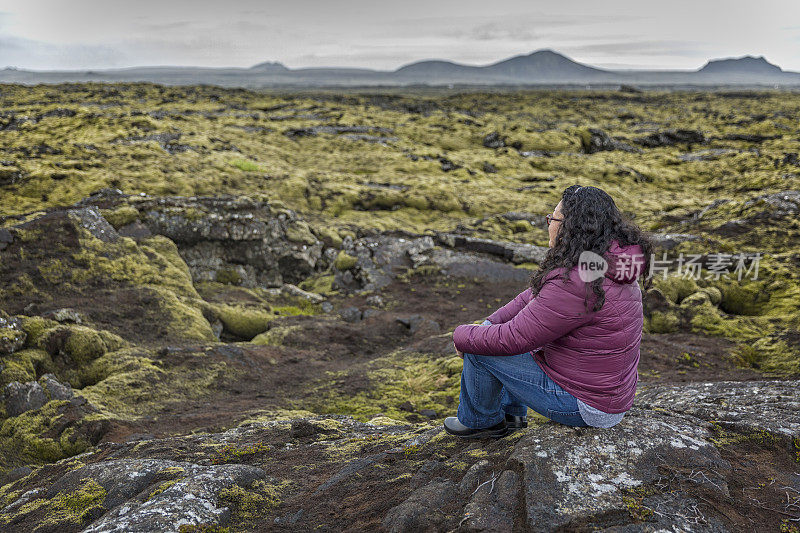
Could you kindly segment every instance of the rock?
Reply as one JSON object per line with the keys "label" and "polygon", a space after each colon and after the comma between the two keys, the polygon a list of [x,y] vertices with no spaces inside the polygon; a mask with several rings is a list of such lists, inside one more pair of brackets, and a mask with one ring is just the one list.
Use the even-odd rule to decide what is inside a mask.
{"label": "rock", "polygon": [[430,319],[427,319],[418,314],[405,318],[397,318],[396,321],[408,328],[412,335],[416,334],[422,330],[425,334],[434,334],[440,331],[440,327],[438,323]]}
{"label": "rock", "polygon": [[47,396],[48,400],[66,400],[72,398],[74,395],[73,391],[69,383],[62,384],[57,379],[55,375],[48,373],[40,377],[38,381]]}
{"label": "rock", "polygon": [[727,134],[721,138],[727,140],[746,141],[744,142],[760,143],[766,140],[770,140],[777,139],[783,137],[780,135],[771,135],[749,134]]}
{"label": "rock", "polygon": [[517,268],[500,260],[489,258],[473,253],[454,250],[437,248],[426,253],[428,263],[438,266],[442,275],[473,280],[477,279],[495,282],[524,283],[530,278],[531,271],[523,268]]}
{"label": "rock", "polygon": [[370,296],[366,298],[366,303],[371,306],[378,307],[384,307],[385,303],[384,299],[379,295],[375,294]]}
{"label": "rock", "polygon": [[794,190],[785,190],[777,193],[762,195],[755,198],[744,203],[743,206],[746,207],[761,203],[766,205],[770,209],[763,214],[770,217],[778,218],[790,215],[796,215],[800,209],[800,191]]}
{"label": "rock", "polygon": [[119,228],[118,232],[121,236],[130,237],[136,240],[138,240],[152,236],[150,229],[141,222],[137,220],[129,224],[123,226]]}
{"label": "rock", "polygon": [[3,390],[2,401],[5,406],[6,415],[10,417],[14,417],[31,410],[39,409],[47,403],[48,399],[42,386],[36,382],[21,383],[17,381],[12,381],[5,386]]}
{"label": "rock", "polygon": [[495,173],[497,172],[497,168],[492,164],[490,162],[484,161],[482,165],[482,168],[483,172],[488,173]]}
{"label": "rock", "polygon": [[505,146],[505,142],[498,132],[495,131],[488,134],[484,137],[483,142],[483,146],[489,148],[495,149],[496,148],[500,148]]}
{"label": "rock", "polygon": [[604,131],[596,128],[588,128],[581,136],[582,149],[584,153],[591,154],[603,151],[610,151],[619,150],[629,152],[636,152],[637,149],[623,142],[616,140]]}
{"label": "rock", "polygon": [[0,309],[0,356],[5,355],[9,355],[20,349],[24,346],[27,336],[26,332],[22,329],[22,325],[19,319],[12,317]]}
{"label": "rock", "polygon": [[292,128],[284,131],[284,135],[292,139],[303,137],[307,137],[314,136],[318,133],[312,128]]}
{"label": "rock", "polygon": [[391,533],[413,531],[437,531],[439,525],[446,520],[446,508],[452,506],[458,495],[458,487],[453,481],[444,479],[435,479],[425,486],[418,489],[405,501],[389,511],[383,521],[384,528]]}
{"label": "rock", "polygon": [[655,246],[663,248],[665,250],[670,250],[674,248],[680,243],[690,241],[699,241],[701,238],[695,235],[679,233],[651,233],[651,239]]}
{"label": "rock", "polygon": [[37,382],[33,381],[22,383],[15,381],[9,383],[3,388],[2,402],[5,406],[6,415],[10,417],[17,416],[25,412],[41,408],[48,402],[52,400],[67,400],[73,398],[73,392],[69,384],[61,384],[53,374],[44,374]]}
{"label": "rock", "polygon": [[618,91],[623,93],[636,94],[643,93],[644,91],[634,86],[625,84],[621,84],[618,90]]}
{"label": "rock", "polygon": [[286,283],[281,286],[282,291],[286,293],[294,296],[298,296],[307,300],[313,303],[320,303],[325,300],[325,297],[319,294],[303,290],[295,285]]}
{"label": "rock", "polygon": [[414,408],[410,401],[406,401],[404,402],[398,406],[398,409],[408,412],[414,412]]}
{"label": "rock", "polygon": [[13,234],[9,230],[5,228],[0,228],[0,250],[4,249],[13,242],[14,238]]}
{"label": "rock", "polygon": [[[782,159],[775,159],[774,164],[775,168],[788,165],[800,167],[800,159],[797,152],[793,152],[789,153],[784,152]],[[2,242],[2,237],[0,234],[0,243]],[[0,244],[0,248],[3,245]]]}
{"label": "rock", "polygon": [[328,265],[322,254],[324,244],[314,236],[306,222],[300,219],[294,211],[272,207],[268,202],[226,195],[211,197],[165,197],[132,199],[131,203],[139,212],[141,221],[151,233],[165,236],[175,242],[195,281],[216,281],[220,271],[236,271],[239,279],[237,284],[246,287],[280,287],[284,283],[295,284]]}
{"label": "rock", "polygon": [[[235,487],[249,487],[255,481],[265,478],[265,473],[259,468],[239,464],[227,465],[202,466],[190,463],[155,459],[121,459],[88,465],[66,473],[49,488],[46,496],[53,497],[60,491],[72,491],[88,479],[93,481],[107,493],[102,502],[103,507],[110,510],[82,531],[89,533],[128,531],[177,531],[181,525],[225,524],[231,515],[228,506],[220,497],[221,491]],[[171,470],[179,473],[176,482],[148,499],[137,501],[134,497],[152,485],[159,474]]]}
{"label": "rock", "polygon": [[431,419],[434,419],[438,417],[438,415],[436,411],[428,409],[424,409],[420,411],[419,410],[419,414],[424,417]]}
{"label": "rock", "polygon": [[670,411],[691,416],[702,420],[713,421],[728,428],[744,431],[758,431],[765,430],[775,435],[782,436],[788,439],[800,437],[800,381],[764,381],[739,382],[733,381],[689,383],[680,387],[668,386],[649,386],[637,393],[635,401],[642,409],[667,406]]}
{"label": "rock", "polygon": [[659,132],[655,132],[647,136],[639,138],[633,140],[634,143],[650,148],[670,146],[680,143],[693,144],[701,144],[708,141],[707,137],[700,131],[681,129],[669,129]]}
{"label": "rock", "polygon": [[[692,421],[684,420],[653,411],[644,412],[634,406],[612,430],[593,428],[571,428],[567,426],[547,424],[531,429],[518,443],[507,463],[522,472],[522,482],[525,501],[527,528],[561,529],[571,523],[580,523],[591,529],[605,527],[613,513],[627,514],[626,490],[649,485],[661,479],[660,464],[677,464],[685,468],[703,470],[707,475],[704,485],[707,490],[717,492],[721,498],[729,495],[725,475],[731,472],[731,465],[722,459],[718,450],[708,439],[711,435],[710,431]],[[671,529],[676,526],[688,526],[684,519],[663,515],[654,526]],[[643,501],[647,505],[666,504],[662,494]],[[691,505],[695,500],[685,496],[678,505]]]}
{"label": "rock", "polygon": [[104,242],[116,242],[120,237],[117,231],[103,217],[97,207],[92,206],[90,207],[67,210],[67,215],[78,221],[81,226],[90,232],[94,236]]}
{"label": "rock", "polygon": [[344,321],[353,323],[362,320],[362,312],[358,308],[354,306],[350,306],[345,308],[340,311],[340,315]]}
{"label": "rock", "polygon": [[447,172],[461,168],[462,168],[462,165],[459,165],[444,157],[441,156],[437,159],[440,163],[442,171]]}
{"label": "rock", "polygon": [[720,156],[739,152],[738,150],[728,149],[709,149],[700,151],[678,155],[678,159],[685,162],[696,161],[710,161],[718,159]]}
{"label": "rock", "polygon": [[342,251],[349,256],[356,258],[354,264],[346,271],[336,271],[334,275],[333,288],[348,291],[362,292],[377,290],[391,283],[398,273],[429,262],[426,252],[434,247],[433,239],[429,236],[407,238],[388,233],[364,237],[354,240],[348,237],[343,240]]}
{"label": "rock", "polygon": [[83,320],[80,314],[76,310],[69,308],[60,308],[42,313],[42,317],[54,320],[61,323],[70,323],[81,324]]}
{"label": "rock", "polygon": [[515,531],[515,520],[519,513],[519,494],[521,486],[520,476],[512,470],[506,470],[499,474],[491,473],[489,478],[481,483],[471,495],[470,500],[464,509],[459,531],[472,532],[510,532]]}
{"label": "rock", "polygon": [[513,211],[511,212],[506,212],[499,215],[500,217],[510,221],[518,221],[522,220],[530,222],[533,225],[546,230],[547,225],[545,216],[540,214],[525,212]]}
{"label": "rock", "polygon": [[543,261],[549,249],[545,247],[527,244],[493,240],[440,232],[436,234],[436,239],[440,244],[454,248],[490,254],[498,256],[517,264],[525,262],[532,262],[539,263]]}
{"label": "rock", "polygon": [[381,311],[376,309],[370,308],[366,309],[362,312],[362,319],[366,320],[367,319],[374,316],[379,316],[381,313]]}
{"label": "rock", "polygon": [[321,308],[324,313],[328,313],[332,312],[334,308],[332,303],[326,301],[321,303]]}

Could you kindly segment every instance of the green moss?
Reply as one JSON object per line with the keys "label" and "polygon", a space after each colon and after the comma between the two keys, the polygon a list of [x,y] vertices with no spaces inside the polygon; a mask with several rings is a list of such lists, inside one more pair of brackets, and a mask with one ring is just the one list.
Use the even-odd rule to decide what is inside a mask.
{"label": "green moss", "polygon": [[370,385],[366,390],[353,394],[338,394],[336,383],[348,380],[348,372],[333,373],[322,380],[310,400],[304,401],[302,407],[320,413],[349,414],[362,421],[369,421],[378,411],[387,417],[402,420],[409,414],[399,407],[407,402],[411,403],[415,411],[431,409],[439,413],[455,411],[460,389],[460,374],[463,361],[458,357],[438,357],[434,355],[399,350],[388,355],[368,362],[363,369]]}
{"label": "green moss", "polygon": [[114,209],[100,209],[101,214],[114,228],[118,229],[132,223],[137,220],[139,216],[139,212],[134,206],[125,205]]}
{"label": "green moss", "polygon": [[216,525],[206,524],[183,524],[179,526],[178,533],[230,533],[230,528]]}
{"label": "green moss", "polygon": [[178,477],[178,478],[166,481],[160,484],[156,489],[151,492],[147,498],[149,500],[165,491],[165,490],[174,485],[184,478]]}
{"label": "green moss", "polygon": [[21,328],[27,333],[26,346],[34,347],[38,346],[41,339],[46,331],[59,325],[59,323],[53,320],[37,316],[21,316]]}
{"label": "green moss", "polygon": [[164,368],[162,363],[142,355],[142,349],[131,348],[108,353],[81,371],[80,376],[86,385],[80,393],[93,405],[99,409],[102,416],[124,420],[134,420],[139,417],[148,415],[163,408],[166,403],[187,401],[204,397],[222,381],[236,378],[236,371],[221,362],[209,362],[205,352],[183,355],[181,366]]}
{"label": "green moss", "polygon": [[669,333],[677,331],[680,325],[680,320],[676,314],[672,312],[667,312],[653,311],[650,317],[646,320],[645,325],[646,328],[649,333]]}
{"label": "green moss", "polygon": [[44,437],[52,427],[56,427],[63,416],[62,408],[68,404],[68,400],[55,400],[48,403],[40,409],[23,413],[21,415],[3,420],[0,431],[0,466],[8,466],[17,464],[54,462],[60,459],[81,453],[89,447],[89,443],[78,437],[73,443],[70,438],[72,432],[67,430],[56,437]]}
{"label": "green moss", "polygon": [[339,291],[333,289],[332,285],[334,278],[334,274],[330,273],[323,273],[323,274],[307,278],[298,284],[299,287],[304,290],[326,296],[334,294],[338,294]]}
{"label": "green moss", "polygon": [[207,304],[207,308],[222,322],[225,330],[239,337],[250,340],[266,330],[275,318],[275,315],[267,304],[263,304],[263,308],[250,308],[242,306],[211,304]]}
{"label": "green moss", "polygon": [[55,371],[55,367],[50,356],[46,351],[39,349],[28,348],[16,352],[8,356],[2,357],[2,369],[0,369],[0,387],[4,387],[8,383],[12,381],[18,381],[22,383],[30,381],[34,381],[43,374],[50,373]]}
{"label": "green moss", "polygon": [[348,255],[345,251],[341,250],[337,256],[334,262],[334,267],[338,270],[348,270],[354,267],[358,258]]}
{"label": "green moss", "polygon": [[219,493],[219,498],[224,502],[230,505],[232,514],[232,519],[237,522],[248,522],[257,520],[280,505],[281,501],[281,495],[291,483],[290,481],[267,482],[262,480],[257,480],[248,488],[238,486],[222,489]]}
{"label": "green moss", "polygon": [[319,226],[315,227],[315,231],[324,244],[329,247],[339,248],[342,244],[342,238],[337,230],[333,228],[326,226]]}
{"label": "green moss", "polygon": [[661,277],[654,277],[653,286],[659,289],[670,302],[678,304],[686,297],[698,291],[699,288],[694,278],[672,275],[664,279]]}
{"label": "green moss", "polygon": [[769,302],[769,292],[763,290],[763,286],[758,283],[746,283],[735,281],[731,281],[721,287],[722,296],[720,304],[720,308],[726,312],[731,314],[742,315],[761,315],[765,307]]}
{"label": "green moss", "polygon": [[283,345],[287,337],[293,333],[302,329],[302,326],[294,325],[296,326],[277,326],[273,327],[267,331],[256,336],[250,342],[254,344],[269,346],[278,346]]}
{"label": "green moss", "polygon": [[297,220],[288,225],[286,231],[287,239],[290,241],[309,245],[313,245],[318,241],[311,232],[309,225],[305,221]]}
{"label": "green moss", "polygon": [[123,347],[127,344],[123,339],[116,335],[107,331],[97,331],[86,326],[74,325],[60,325],[45,331],[38,343],[40,348],[46,349],[51,355],[59,354],[68,356],[73,364],[80,365],[86,364],[110,351],[114,351]]}
{"label": "green moss", "polygon": [[272,446],[267,443],[254,443],[245,445],[235,444],[227,444],[215,450],[211,462],[214,464],[239,463],[250,457],[257,456],[262,459],[272,451]]}
{"label": "green moss", "polygon": [[250,160],[242,159],[234,159],[229,163],[234,167],[246,172],[257,172],[263,170],[258,163]]}
{"label": "green moss", "polygon": [[216,272],[215,279],[217,282],[225,284],[238,285],[241,283],[242,279],[240,273],[234,268],[222,268]]}

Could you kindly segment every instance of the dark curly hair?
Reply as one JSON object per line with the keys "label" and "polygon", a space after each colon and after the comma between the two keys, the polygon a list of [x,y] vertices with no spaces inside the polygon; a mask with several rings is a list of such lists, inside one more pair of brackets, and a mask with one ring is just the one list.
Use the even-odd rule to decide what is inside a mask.
{"label": "dark curly hair", "polygon": [[[653,243],[649,235],[623,216],[610,195],[598,187],[573,185],[564,190],[561,198],[563,218],[553,244],[539,268],[531,275],[530,284],[533,296],[538,294],[548,273],[560,267],[566,267],[562,277],[565,281],[569,279],[572,268],[577,265],[582,252],[591,251],[601,256],[605,255],[609,248],[612,240],[617,240],[620,246],[636,244],[640,246],[645,258],[642,272],[649,272]],[[605,292],[602,287],[604,277],[586,283],[586,294],[588,298],[590,284],[597,298],[592,309],[594,311],[601,309],[605,301]],[[652,282],[652,278],[646,277],[643,289],[648,289]],[[588,309],[586,297],[583,304]]]}

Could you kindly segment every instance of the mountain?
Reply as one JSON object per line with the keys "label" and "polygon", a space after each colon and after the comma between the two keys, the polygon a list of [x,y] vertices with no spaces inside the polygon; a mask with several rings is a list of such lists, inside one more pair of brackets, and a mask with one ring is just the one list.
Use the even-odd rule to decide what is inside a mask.
{"label": "mountain", "polygon": [[551,50],[539,50],[526,55],[521,55],[484,66],[463,65],[447,61],[433,60],[416,62],[397,69],[394,73],[406,80],[412,79],[422,81],[433,79],[445,79],[462,81],[469,79],[513,83],[563,83],[574,82],[583,83],[587,81],[607,79],[609,72],[581,64]]}
{"label": "mountain", "polygon": [[289,72],[289,70],[283,63],[277,62],[263,62],[252,66],[249,70],[253,71],[266,72],[281,72],[279,73]]}
{"label": "mountain", "polygon": [[19,83],[26,84],[94,81],[99,82],[128,82],[143,81],[170,85],[203,84],[252,88],[275,86],[309,87],[318,86],[402,86],[420,84],[433,86],[454,85],[599,85],[630,84],[646,86],[800,86],[800,73],[785,71],[760,56],[749,56],[711,60],[698,70],[606,70],[577,62],[551,49],[543,49],[484,65],[468,65],[440,59],[414,62],[392,70],[378,70],[363,68],[318,67],[292,69],[277,61],[262,62],[247,68],[174,67],[170,66],[78,71],[32,71],[8,67],[0,72],[0,83]]}
{"label": "mountain", "polygon": [[698,72],[711,73],[739,73],[757,75],[778,75],[784,72],[780,67],[769,62],[762,56],[743,56],[739,58],[732,58],[709,61],[706,65],[701,68]]}

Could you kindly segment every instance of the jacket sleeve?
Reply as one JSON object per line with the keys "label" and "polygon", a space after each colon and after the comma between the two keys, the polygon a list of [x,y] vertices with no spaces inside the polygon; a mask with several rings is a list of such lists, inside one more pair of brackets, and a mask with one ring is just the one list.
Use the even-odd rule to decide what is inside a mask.
{"label": "jacket sleeve", "polygon": [[498,324],[507,322],[529,303],[531,299],[531,289],[527,288],[506,304],[497,310],[487,318],[492,324]]}
{"label": "jacket sleeve", "polygon": [[546,281],[539,293],[512,318],[504,323],[485,326],[473,325],[461,325],[456,328],[453,335],[454,344],[459,351],[479,355],[516,355],[537,349],[580,326],[589,322],[595,313],[584,309],[584,283],[567,282],[559,278]]}

